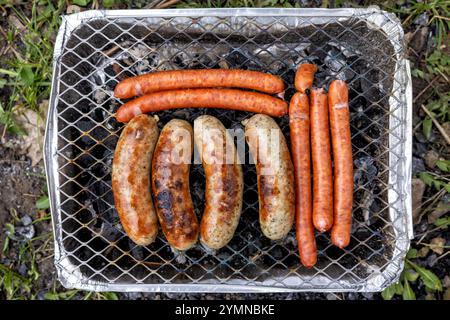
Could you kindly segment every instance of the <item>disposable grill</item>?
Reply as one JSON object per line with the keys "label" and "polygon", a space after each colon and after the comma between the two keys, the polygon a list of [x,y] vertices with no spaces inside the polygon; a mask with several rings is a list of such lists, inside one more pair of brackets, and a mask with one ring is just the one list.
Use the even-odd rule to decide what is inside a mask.
{"label": "disposable grill", "polygon": [[[55,46],[53,83],[45,143],[45,158],[55,235],[55,262],[60,281],[67,287],[103,291],[264,292],[285,291],[379,291],[399,278],[412,233],[410,199],[411,129],[411,94],[409,66],[404,57],[403,30],[395,16],[375,8],[330,10],[320,9],[233,9],[89,11],[64,17]],[[318,264],[310,270],[300,265],[294,230],[283,241],[275,242],[264,237],[260,232],[255,167],[247,161],[243,166],[245,187],[242,215],[235,236],[226,247],[216,252],[208,252],[199,244],[182,255],[173,252],[161,232],[154,243],[145,247],[135,245],[124,233],[115,209],[111,187],[111,166],[115,147],[123,125],[115,120],[114,113],[123,102],[113,97],[113,89],[120,79],[159,70],[214,68],[240,68],[268,72],[282,77],[287,85],[285,99],[289,101],[294,92],[293,82],[295,69],[303,62],[313,62],[319,67],[314,86],[327,88],[332,79],[345,79],[349,85],[355,187],[351,245],[342,250],[331,245],[328,233],[317,234]],[[251,113],[214,109],[181,109],[157,113],[160,128],[172,118],[184,119],[192,123],[197,116],[208,114],[218,117],[227,128],[243,129],[241,121],[250,117]],[[191,166],[191,190],[196,212],[200,219],[204,204],[204,174],[200,163]],[[276,119],[289,142],[288,116]]]}

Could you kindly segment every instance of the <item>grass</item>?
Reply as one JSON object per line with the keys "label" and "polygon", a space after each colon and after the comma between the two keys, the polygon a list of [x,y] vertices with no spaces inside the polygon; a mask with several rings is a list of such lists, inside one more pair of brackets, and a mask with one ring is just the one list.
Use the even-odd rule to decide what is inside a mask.
{"label": "grass", "polygon": [[[36,299],[39,289],[36,284],[41,276],[39,271],[37,258],[38,254],[45,255],[52,245],[52,232],[46,232],[38,235],[29,240],[20,241],[18,248],[18,252],[11,253],[11,265],[0,264],[0,298],[2,292],[7,300],[23,300]],[[80,300],[118,300],[117,294],[110,292],[103,292],[99,293],[91,292],[85,292],[77,290],[63,290],[57,285],[55,281],[52,289],[44,294],[44,299],[49,300],[82,299]],[[3,253],[6,257],[10,252],[10,242],[14,237],[16,225],[21,222],[17,214],[14,210],[11,214],[11,220],[6,226],[7,236],[3,249]],[[35,226],[49,220],[51,215],[47,214],[34,220],[31,225]],[[27,270],[26,275],[19,274],[16,270],[20,265],[25,265]]]}
{"label": "grass", "polygon": [[402,25],[406,28],[408,28],[416,18],[423,14],[427,14],[429,18],[428,21],[428,25],[435,28],[435,37],[434,37],[437,47],[441,47],[445,42],[448,30],[450,27],[450,1],[446,0],[413,0],[409,6],[405,8],[402,5],[404,1],[388,1],[379,3],[383,8],[401,15],[402,19]]}
{"label": "grass", "polygon": [[403,21],[403,25],[407,26],[412,20],[418,16],[425,13],[431,15],[428,23],[430,25],[434,25],[436,29],[436,37],[435,37],[438,47],[442,46],[444,40],[447,36],[448,29],[450,28],[450,1],[446,0],[426,0],[424,1],[414,1],[410,7],[402,10],[402,13],[406,13],[407,17]]}
{"label": "grass", "polygon": [[[26,14],[21,6],[16,6],[13,1],[0,1],[0,9],[6,10],[17,19],[16,26],[12,26],[7,30],[2,32],[7,50],[11,56],[5,61],[1,61],[0,76],[0,85],[9,87],[10,92],[9,99],[0,106],[0,123],[4,124],[11,133],[24,133],[14,121],[13,114],[22,108],[28,108],[37,111],[41,101],[48,98],[50,92],[52,68],[53,45],[60,21],[59,15],[64,11],[65,1],[34,1],[24,6],[31,6],[30,10],[31,14]],[[23,27],[23,30],[17,29]]]}
{"label": "grass", "polygon": [[59,292],[54,288],[53,290],[46,293],[44,297],[47,300],[68,300],[76,298],[82,300],[118,300],[117,294],[113,292],[83,292],[79,290],[70,290],[63,292]]}
{"label": "grass", "polygon": [[[52,233],[45,233],[28,240],[20,241],[17,252],[9,254],[11,241],[18,241],[15,237],[15,225],[21,220],[17,218],[17,213],[13,210],[11,215],[12,219],[6,226],[7,234],[2,251],[3,255],[14,257],[11,262],[11,265],[4,265],[0,264],[0,287],[5,294],[7,300],[35,299],[35,294],[33,291],[33,284],[39,279],[40,275],[37,267],[36,258],[38,252],[42,252],[49,244],[52,237]],[[27,270],[27,275],[22,275],[12,269],[24,264]],[[33,223],[36,224],[45,220],[41,220]]]}
{"label": "grass", "polygon": [[4,293],[6,300],[22,300],[26,299],[27,295],[31,293],[31,289],[32,283],[28,278],[21,275],[16,272],[10,268],[4,265],[0,264],[0,287]]}
{"label": "grass", "polygon": [[[440,156],[433,168],[427,168],[427,171],[421,172],[417,176],[427,185],[427,191],[423,200],[424,204],[431,201],[430,205],[424,206],[420,215],[424,216],[433,212],[442,200],[450,191],[450,161],[444,158],[448,153],[448,148],[450,144],[450,139],[442,126],[450,121],[450,112],[449,105],[450,95],[449,91],[450,77],[450,60],[448,44],[448,34],[450,27],[449,9],[450,1],[446,0],[435,0],[431,1],[414,1],[411,6],[402,12],[404,16],[403,23],[404,28],[411,28],[413,21],[422,14],[428,14],[428,25],[434,34],[431,50],[425,52],[423,60],[419,60],[412,71],[413,81],[422,82],[427,84],[424,89],[417,93],[414,99],[418,113],[422,112],[422,118],[415,127],[415,131],[420,128],[423,135],[428,142],[428,150],[435,150]],[[426,232],[418,236],[419,240],[412,243],[412,248],[406,260],[405,267],[400,284],[407,282],[406,273],[419,267],[415,261],[426,258],[426,255],[419,257],[417,253],[434,246],[423,242],[426,238],[431,239],[440,233],[442,238],[446,238],[445,234],[448,227],[449,215],[447,214],[437,220],[434,224],[429,225]],[[441,293],[442,289],[438,277],[429,270],[426,279],[419,278],[419,282],[426,290],[426,299],[442,298]],[[399,290],[399,283],[385,290],[383,294],[384,299],[391,296],[395,288],[398,290],[394,293],[400,295],[405,299],[413,299],[414,295],[408,295],[405,291],[409,291],[407,286],[403,285],[404,291]],[[448,247],[440,248],[447,251],[437,257],[436,261],[448,255]],[[433,290],[432,280],[436,280],[434,284],[438,290]],[[421,286],[416,283],[415,287]]]}
{"label": "grass", "polygon": [[[37,298],[37,294],[35,291],[34,283],[37,279],[33,278],[34,273],[27,277],[21,275],[9,267],[4,265],[0,264],[0,288],[4,295],[6,300],[32,300]],[[78,290],[71,290],[61,291],[54,286],[53,288],[44,294],[44,300],[68,300],[72,299],[85,300],[118,300],[117,294],[113,292],[85,292]],[[37,278],[40,274],[36,274]]]}
{"label": "grass", "polygon": [[[424,59],[419,61],[412,71],[413,77],[428,84],[421,92],[417,93],[414,99],[414,103],[419,105],[423,114],[422,118],[415,127],[415,131],[421,128],[422,134],[429,142],[429,149],[435,149],[440,154],[446,154],[450,143],[450,139],[442,125],[450,121],[450,109],[449,105],[450,99],[449,87],[450,79],[450,60],[448,42],[448,34],[450,27],[450,1],[446,0],[414,1],[407,9],[392,9],[404,16],[402,23],[405,28],[411,28],[413,21],[422,14],[428,14],[428,25],[435,35],[431,50],[425,53]],[[424,172],[420,172],[418,176],[426,185],[431,195],[429,199],[436,205],[450,190],[450,168],[448,159],[440,158],[436,163],[435,167]],[[424,208],[422,214],[432,212],[433,208]]]}
{"label": "grass", "polygon": [[384,300],[391,300],[396,295],[401,296],[403,300],[416,300],[416,294],[411,287],[411,283],[414,283],[420,281],[428,293],[439,293],[443,291],[442,281],[431,271],[421,266],[412,260],[417,259],[419,253],[417,249],[411,249],[408,253],[405,262],[405,267],[398,282],[390,286],[383,291],[381,295]]}

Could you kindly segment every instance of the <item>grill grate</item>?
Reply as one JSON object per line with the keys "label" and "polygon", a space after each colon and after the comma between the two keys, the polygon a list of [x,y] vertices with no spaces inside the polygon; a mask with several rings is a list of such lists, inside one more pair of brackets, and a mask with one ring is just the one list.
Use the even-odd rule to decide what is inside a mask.
{"label": "grill grate", "polygon": [[[402,259],[409,245],[410,210],[405,203],[409,196],[407,141],[408,119],[406,63],[403,59],[402,29],[391,15],[374,9],[356,10],[247,10],[92,11],[66,17],[61,28],[55,53],[55,68],[51,107],[49,111],[46,140],[46,161],[56,241],[55,260],[60,279],[65,286],[94,290],[187,291],[373,291],[382,289],[398,277],[402,267]],[[284,96],[288,101],[294,92],[292,84],[296,66],[310,60],[319,66],[314,85],[327,87],[332,78],[340,78],[349,82],[352,138],[355,170],[354,219],[351,242],[348,248],[341,250],[331,246],[328,234],[317,234],[318,264],[309,270],[300,266],[294,231],[280,243],[262,237],[258,220],[258,203],[254,165],[244,165],[244,206],[238,229],[229,245],[215,253],[208,252],[199,245],[182,255],[172,252],[161,232],[154,243],[146,247],[136,246],[124,233],[115,210],[111,188],[111,166],[113,154],[122,126],[113,116],[121,102],[113,96],[113,88],[123,78],[156,70],[212,68],[241,68],[268,72],[281,76],[289,86]],[[210,114],[219,118],[227,128],[242,128],[241,121],[249,117],[250,113],[209,109],[183,109],[158,113],[160,128],[172,118],[184,119],[192,123],[200,114]],[[204,175],[201,165],[193,164],[191,171],[191,190],[197,214],[202,216],[204,196]],[[289,140],[288,116],[276,120]]]}

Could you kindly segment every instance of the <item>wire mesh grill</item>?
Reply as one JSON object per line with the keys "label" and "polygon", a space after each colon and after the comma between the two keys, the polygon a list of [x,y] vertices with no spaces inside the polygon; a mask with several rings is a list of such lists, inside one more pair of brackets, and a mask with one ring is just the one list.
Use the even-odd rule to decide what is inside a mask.
{"label": "wire mesh grill", "polygon": [[[46,141],[46,159],[56,239],[55,259],[60,279],[65,286],[95,290],[230,291],[291,291],[296,290],[369,291],[380,290],[398,277],[409,241],[408,228],[408,211],[403,204],[409,193],[404,183],[407,176],[405,151],[406,105],[405,92],[408,79],[399,76],[405,67],[403,59],[402,30],[391,16],[376,10],[343,12],[321,11],[276,11],[272,16],[266,11],[213,11],[177,10],[173,11],[134,11],[134,15],[93,11],[83,16],[72,16],[65,19],[59,36],[60,46],[55,52],[55,68],[51,108],[49,114]],[[352,241],[344,251],[331,246],[328,234],[317,234],[318,264],[312,269],[303,268],[299,261],[294,230],[283,241],[275,242],[262,236],[258,220],[258,200],[254,165],[244,164],[244,204],[240,222],[233,240],[224,248],[212,254],[199,245],[182,255],[172,252],[161,232],[154,243],[145,247],[135,245],[122,230],[114,205],[111,187],[111,165],[114,151],[122,126],[113,115],[122,102],[113,96],[113,88],[123,78],[158,70],[197,68],[237,68],[257,70],[280,75],[288,85],[285,96],[288,101],[294,92],[292,84],[296,66],[306,61],[316,63],[319,69],[315,81],[316,87],[327,87],[332,78],[340,78],[349,82],[352,138],[354,159],[355,179]],[[182,109],[157,113],[160,128],[172,118],[184,119],[192,123],[200,114],[210,114],[219,118],[227,128],[242,128],[241,121],[249,117],[250,113],[210,109]],[[201,165],[195,163],[191,169],[191,190],[197,215],[201,217],[204,204],[204,175]],[[289,141],[288,118],[283,117],[276,120]]]}

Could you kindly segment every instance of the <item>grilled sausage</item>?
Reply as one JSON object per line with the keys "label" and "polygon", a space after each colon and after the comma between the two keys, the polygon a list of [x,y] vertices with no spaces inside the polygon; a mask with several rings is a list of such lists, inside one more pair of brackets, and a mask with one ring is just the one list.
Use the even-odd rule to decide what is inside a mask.
{"label": "grilled sausage", "polygon": [[259,218],[262,231],[265,236],[273,240],[283,239],[292,228],[294,219],[295,203],[294,182],[293,178],[294,170],[285,138],[279,127],[273,119],[266,115],[258,114],[243,122],[245,129],[245,136],[253,158],[256,164],[259,199]]}
{"label": "grilled sausage", "polygon": [[246,70],[206,69],[201,70],[184,70],[160,71],[134,77],[128,78],[118,83],[114,91],[114,95],[118,98],[124,99],[153,92],[182,89],[197,88],[220,87],[228,87],[245,88],[260,91],[271,94],[279,93],[283,91],[285,87],[283,81],[279,77],[269,74],[261,72]]}
{"label": "grilled sausage", "polygon": [[221,122],[214,116],[204,115],[197,118],[194,122],[194,140],[200,155],[205,173],[206,180],[205,195],[205,207],[201,221],[200,228],[200,241],[206,246],[212,249],[219,249],[223,247],[231,240],[238,225],[242,208],[243,186],[243,177],[241,165],[238,162],[237,152],[234,144],[233,139]]}
{"label": "grilled sausage", "polygon": [[193,146],[193,134],[191,125],[187,122],[183,120],[173,119],[166,124],[162,130],[157,143],[154,154],[152,164],[152,183],[154,200],[157,214],[164,234],[170,245],[177,250],[186,250],[194,246],[197,241],[198,235],[198,222],[195,214],[189,186],[189,170],[191,161]]}
{"label": "grilled sausage", "polygon": [[304,94],[300,93],[296,93],[291,100],[289,108],[289,118],[292,158],[295,171],[294,177],[295,183],[295,200],[296,234],[300,257],[302,264],[306,267],[310,268],[316,264],[317,260],[317,251],[314,233],[314,228],[312,218],[311,172],[310,125],[310,114],[308,97]]}
{"label": "grilled sausage", "polygon": [[314,76],[317,70],[317,66],[313,64],[302,64],[298,69],[295,75],[295,88],[302,93],[305,93],[307,89],[311,89],[312,87]]}
{"label": "grilled sausage", "polygon": [[199,107],[202,108],[216,108],[238,110],[259,113],[263,113],[274,116],[281,116],[287,113],[287,103],[280,99],[261,93],[232,89],[186,89],[180,90],[166,91],[151,93],[133,100],[122,105],[118,110],[116,114],[117,121],[122,122],[127,122],[135,116],[142,113],[155,112],[169,109]]}
{"label": "grilled sausage", "polygon": [[154,241],[158,231],[157,219],[150,192],[150,172],[151,160],[158,136],[158,128],[155,119],[146,115],[141,115],[136,117],[126,125],[121,134],[117,144],[112,165],[112,189],[114,197],[115,206],[118,212],[121,223],[125,231],[132,241],[139,245],[148,245]]}
{"label": "grilled sausage", "polygon": [[333,223],[333,205],[332,168],[330,144],[329,124],[328,117],[328,107],[327,96],[323,89],[313,89],[310,96],[311,100],[311,144],[312,156],[313,178],[313,222],[316,229],[321,232],[325,232],[331,228]]}
{"label": "grilled sausage", "polygon": [[334,166],[334,221],[331,233],[331,239],[333,244],[340,248],[344,248],[349,244],[350,240],[352,217],[353,189],[353,173],[352,150],[350,124],[350,117],[348,101],[348,88],[346,83],[341,80],[336,80],[331,83],[328,94],[330,119],[331,137],[333,150]]}

